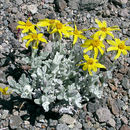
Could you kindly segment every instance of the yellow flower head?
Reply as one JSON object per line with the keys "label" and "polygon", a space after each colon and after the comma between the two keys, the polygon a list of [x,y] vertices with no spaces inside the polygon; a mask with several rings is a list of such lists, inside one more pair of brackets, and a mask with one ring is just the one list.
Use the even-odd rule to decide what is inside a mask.
{"label": "yellow flower head", "polygon": [[81,34],[85,31],[87,31],[85,29],[81,30],[78,30],[76,25],[75,24],[75,28],[73,32],[69,32],[69,34],[74,36],[73,44],[75,44],[77,42],[78,38],[82,39],[86,39],[86,37]]}
{"label": "yellow flower head", "polygon": [[101,48],[105,48],[105,44],[104,46],[103,41],[102,42],[96,34],[95,36],[94,34],[93,39],[87,39],[84,44],[83,44],[80,46],[86,48],[86,50],[85,48],[83,52],[85,53],[91,50],[94,50],[94,57],[96,60],[98,53],[98,49],[103,56],[104,50]]}
{"label": "yellow flower head", "polygon": [[62,24],[61,22],[57,22],[54,27],[51,33],[51,34],[56,33],[58,32],[60,36],[60,39],[62,39],[62,33],[66,36],[64,37],[69,37],[70,36],[68,31],[72,31],[74,29],[72,27],[68,26],[66,25],[68,24]]}
{"label": "yellow flower head", "polygon": [[83,70],[86,71],[88,69],[89,74],[92,75],[92,70],[95,72],[97,72],[97,68],[107,68],[105,66],[99,63],[98,64],[98,60],[94,58],[90,58],[88,55],[84,54],[83,56],[86,61],[86,62],[79,64],[77,65],[83,65]]}
{"label": "yellow flower head", "polygon": [[33,41],[32,45],[33,50],[34,49],[38,49],[38,46],[40,41],[43,42],[47,43],[46,39],[43,38],[43,34],[42,33],[36,34],[38,33],[29,33],[29,35],[23,37],[23,40],[28,40],[26,44],[27,49],[31,41],[32,43]]}
{"label": "yellow flower head", "polygon": [[55,27],[56,23],[60,23],[60,21],[59,20],[49,19],[42,19],[44,20],[40,20],[37,24],[37,26],[42,27],[48,26],[46,27],[48,27],[47,29],[48,33],[50,31]]}
{"label": "yellow flower head", "polygon": [[29,32],[30,31],[34,33],[36,33],[35,27],[36,26],[29,21],[30,18],[27,18],[29,19],[25,22],[22,21],[18,21],[18,23],[19,25],[15,28],[20,29],[18,28],[23,29],[22,32],[23,33]]}
{"label": "yellow flower head", "polygon": [[108,34],[109,35],[112,36],[114,39],[114,36],[111,31],[118,30],[120,30],[118,26],[107,27],[107,25],[106,21],[102,21],[102,22],[97,19],[95,19],[95,22],[98,24],[99,28],[95,28],[99,30],[94,34],[100,36],[101,36],[101,40],[104,40]]}
{"label": "yellow flower head", "polygon": [[11,92],[7,92],[9,88],[8,87],[2,88],[0,86],[0,91],[3,95],[7,95],[11,94]]}
{"label": "yellow flower head", "polygon": [[122,52],[123,55],[127,55],[127,49],[129,51],[130,50],[130,46],[126,46],[125,43],[127,39],[123,41],[122,41],[119,39],[115,38],[115,41],[111,40],[107,40],[107,42],[111,45],[113,45],[106,50],[109,51],[113,51],[113,50],[117,51],[117,55],[113,58],[115,59],[118,59]]}

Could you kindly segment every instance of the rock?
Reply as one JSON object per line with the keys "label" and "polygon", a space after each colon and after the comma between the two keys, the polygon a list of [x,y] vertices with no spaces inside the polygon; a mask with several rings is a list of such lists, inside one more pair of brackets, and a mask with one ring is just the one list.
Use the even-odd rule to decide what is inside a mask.
{"label": "rock", "polygon": [[69,127],[65,124],[59,124],[56,126],[56,130],[69,130]]}
{"label": "rock", "polygon": [[67,7],[67,3],[63,0],[57,0],[55,1],[56,9],[58,9],[58,11],[62,11]]}
{"label": "rock", "polygon": [[18,12],[18,8],[17,7],[13,7],[12,9],[12,13],[16,14]]}
{"label": "rock", "polygon": [[100,122],[106,122],[110,120],[112,115],[111,114],[109,110],[110,109],[105,108],[101,108],[97,110],[96,113],[97,116]]}
{"label": "rock", "polygon": [[119,129],[121,126],[121,122],[120,118],[115,118],[116,124],[116,129]]}
{"label": "rock", "polygon": [[4,72],[5,72],[5,68],[1,67],[0,70],[0,83],[6,83],[6,76]]}
{"label": "rock", "polygon": [[56,126],[58,123],[58,121],[56,120],[49,119],[49,126]]}
{"label": "rock", "polygon": [[68,4],[70,8],[74,10],[78,10],[79,6],[80,0],[69,0],[69,4]]}
{"label": "rock", "polygon": [[8,115],[9,111],[7,110],[3,110],[1,116],[0,114],[0,119],[6,119]]}
{"label": "rock", "polygon": [[116,123],[114,119],[111,118],[108,122],[109,125],[113,127],[115,127]]}
{"label": "rock", "polygon": [[21,6],[19,5],[23,4],[23,0],[15,0],[17,5]]}
{"label": "rock", "polygon": [[127,3],[129,1],[127,0],[112,0],[113,3],[118,5],[122,5]]}
{"label": "rock", "polygon": [[74,124],[76,121],[74,118],[69,115],[65,114],[60,118],[61,123],[62,122],[63,123],[70,124],[68,125],[74,126]]}
{"label": "rock", "polygon": [[124,125],[119,129],[122,130],[130,130],[130,127],[128,125]]}
{"label": "rock", "polygon": [[37,13],[38,9],[37,10],[37,5],[35,4],[36,5],[33,4],[32,5],[28,5],[27,8],[32,14],[33,14]]}
{"label": "rock", "polygon": [[16,28],[16,27],[18,24],[14,22],[11,22],[9,25],[9,30],[10,28],[11,32],[16,34],[18,32]]}
{"label": "rock", "polygon": [[50,3],[54,3],[54,0],[44,0],[45,5],[46,4]]}
{"label": "rock", "polygon": [[91,102],[88,102],[88,107],[87,105],[88,111],[94,113],[98,108],[99,110],[99,102],[97,101],[93,102],[95,103]]}
{"label": "rock", "polygon": [[125,9],[121,9],[120,13],[119,11],[119,16],[124,17],[125,17],[125,18],[129,16],[128,9],[126,7]]}
{"label": "rock", "polygon": [[15,129],[19,127],[22,123],[22,120],[20,116],[19,116],[13,115],[15,116],[11,116],[10,119],[9,124],[11,128],[11,129]]}
{"label": "rock", "polygon": [[104,4],[108,2],[108,0],[81,0],[83,1],[79,4],[81,4],[80,8],[83,9],[91,10],[94,9],[100,5]]}
{"label": "rock", "polygon": [[115,100],[111,98],[109,98],[108,101],[108,105],[114,115],[119,115],[119,109]]}
{"label": "rock", "polygon": [[124,116],[122,116],[121,119],[124,124],[128,124],[128,119]]}
{"label": "rock", "polygon": [[130,82],[128,78],[123,78],[122,83],[123,88],[127,90],[130,89]]}

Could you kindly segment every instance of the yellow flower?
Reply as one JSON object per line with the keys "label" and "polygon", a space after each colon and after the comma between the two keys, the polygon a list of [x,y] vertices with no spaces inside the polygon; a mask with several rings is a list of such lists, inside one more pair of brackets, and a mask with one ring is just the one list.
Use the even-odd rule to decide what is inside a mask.
{"label": "yellow flower", "polygon": [[73,32],[69,32],[70,35],[74,35],[73,45],[74,44],[77,42],[78,38],[85,39],[86,39],[86,37],[82,35],[83,31],[87,31],[85,29],[81,30],[78,30],[76,25],[75,24],[75,28]]}
{"label": "yellow flower", "polygon": [[40,20],[37,24],[37,26],[42,27],[48,26],[46,27],[48,27],[47,30],[48,32],[52,30],[50,29],[53,29],[55,27],[56,23],[60,23],[60,21],[59,20],[49,19],[42,19],[44,20]]}
{"label": "yellow flower", "polygon": [[27,18],[29,19],[25,22],[21,21],[18,21],[18,23],[19,25],[15,28],[19,29],[17,28],[23,29],[22,32],[23,33],[29,32],[30,31],[34,33],[36,33],[35,26],[37,26],[33,24],[28,20],[31,18]]}
{"label": "yellow flower", "polygon": [[92,70],[95,72],[97,72],[97,68],[107,68],[105,66],[99,63],[98,64],[98,60],[94,58],[90,58],[88,55],[84,54],[83,56],[86,61],[87,62],[85,62],[77,65],[83,65],[83,68],[82,68],[84,71],[88,69],[89,74],[92,75]]}
{"label": "yellow flower", "polygon": [[0,91],[3,95],[7,95],[11,94],[11,92],[7,92],[9,88],[8,87],[2,88],[0,86]]}
{"label": "yellow flower", "polygon": [[95,22],[98,24],[99,28],[95,28],[99,30],[94,34],[100,36],[101,36],[101,40],[104,40],[108,34],[109,35],[112,36],[114,39],[114,36],[111,31],[118,30],[120,30],[118,26],[107,27],[107,25],[106,21],[102,21],[102,22],[97,19],[95,19]]}
{"label": "yellow flower", "polygon": [[46,39],[43,38],[43,34],[42,33],[36,34],[38,33],[29,33],[29,35],[23,37],[23,40],[27,39],[25,40],[29,39],[26,44],[27,49],[31,41],[32,43],[33,41],[32,46],[33,49],[38,49],[38,46],[40,41],[43,42],[47,43]]}
{"label": "yellow flower", "polygon": [[66,25],[68,24],[62,24],[61,22],[57,22],[54,27],[51,33],[52,34],[58,32],[60,36],[60,39],[62,39],[62,33],[66,36],[64,37],[69,37],[70,36],[68,32],[68,31],[72,31],[74,29],[72,27],[68,26]]}
{"label": "yellow flower", "polygon": [[105,44],[104,46],[103,41],[102,42],[96,34],[95,36],[94,34],[93,39],[87,39],[84,44],[83,44],[80,46],[86,48],[86,50],[85,48],[83,52],[85,53],[91,50],[94,50],[94,58],[97,58],[98,53],[98,49],[103,56],[104,50],[101,48],[105,48]]}
{"label": "yellow flower", "polygon": [[127,49],[129,51],[130,50],[130,46],[126,46],[125,43],[127,39],[123,41],[122,41],[119,39],[115,38],[115,41],[111,40],[107,40],[107,42],[111,45],[113,45],[107,49],[107,51],[111,51],[115,50],[118,51],[116,57],[115,55],[114,59],[118,59],[122,52],[123,55],[127,55]]}

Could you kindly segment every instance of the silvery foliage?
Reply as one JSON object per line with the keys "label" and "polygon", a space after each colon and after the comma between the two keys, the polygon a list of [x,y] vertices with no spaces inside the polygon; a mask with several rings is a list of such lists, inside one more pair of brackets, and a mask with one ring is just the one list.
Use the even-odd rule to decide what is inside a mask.
{"label": "silvery foliage", "polygon": [[27,64],[31,66],[31,69],[29,70],[30,76],[26,77],[23,73],[21,77],[18,82],[17,84],[15,80],[12,80],[14,79],[8,80],[9,84],[13,89],[16,93],[20,94],[22,98],[27,98],[32,99],[33,96],[34,100],[34,103],[42,105],[45,111],[49,111],[51,104],[55,105],[57,101],[60,101],[64,103],[69,106],[76,106],[80,108],[82,107],[81,102],[84,100],[89,100],[89,98],[90,94],[99,97],[97,98],[101,98],[102,92],[102,87],[98,85],[101,84],[101,78],[104,78],[104,76],[100,74],[101,75],[96,75],[96,74],[92,77],[90,77],[87,73],[82,71],[76,64],[82,59],[82,53],[81,48],[77,45],[76,44],[73,48],[67,43],[53,42],[55,43],[48,43],[44,51],[40,52],[39,56],[36,50],[34,50],[31,57],[25,57],[21,60],[23,61]]}

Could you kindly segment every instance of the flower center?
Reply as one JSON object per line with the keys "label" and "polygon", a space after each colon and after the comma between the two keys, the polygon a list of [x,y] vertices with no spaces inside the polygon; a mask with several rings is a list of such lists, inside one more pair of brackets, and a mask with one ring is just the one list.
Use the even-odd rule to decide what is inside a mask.
{"label": "flower center", "polygon": [[54,24],[55,22],[55,20],[50,20],[49,22],[50,24]]}
{"label": "flower center", "polygon": [[125,45],[122,43],[121,42],[118,46],[119,49],[125,49]]}
{"label": "flower center", "polygon": [[62,23],[57,23],[56,26],[57,29],[62,29]]}
{"label": "flower center", "polygon": [[106,32],[107,30],[107,28],[106,27],[102,27],[101,30],[101,31]]}
{"label": "flower center", "polygon": [[32,26],[32,23],[29,21],[27,21],[26,24],[26,26]]}
{"label": "flower center", "polygon": [[36,34],[32,34],[32,39],[37,40],[38,39],[38,35]]}
{"label": "flower center", "polygon": [[98,40],[94,40],[92,43],[93,47],[96,47],[100,45],[100,41]]}
{"label": "flower center", "polygon": [[79,35],[79,34],[78,30],[75,30],[74,33],[75,35]]}
{"label": "flower center", "polygon": [[93,59],[91,57],[88,61],[88,64],[91,65],[94,63]]}

